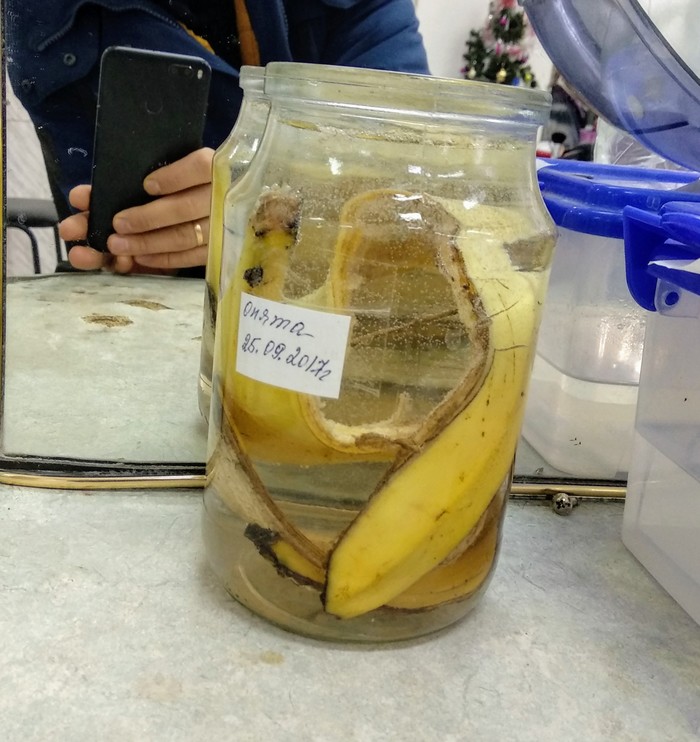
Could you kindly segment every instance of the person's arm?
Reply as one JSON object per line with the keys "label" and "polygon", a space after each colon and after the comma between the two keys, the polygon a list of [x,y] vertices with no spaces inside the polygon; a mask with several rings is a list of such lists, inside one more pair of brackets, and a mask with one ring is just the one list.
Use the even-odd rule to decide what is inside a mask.
{"label": "person's arm", "polygon": [[429,74],[428,62],[412,0],[323,0],[326,5],[332,8],[327,25],[327,32],[320,63],[372,68],[414,73]]}
{"label": "person's arm", "polygon": [[[412,0],[294,0],[287,8],[291,52],[296,61],[308,62],[429,74],[428,63]],[[261,29],[257,32],[265,37],[268,29]]]}

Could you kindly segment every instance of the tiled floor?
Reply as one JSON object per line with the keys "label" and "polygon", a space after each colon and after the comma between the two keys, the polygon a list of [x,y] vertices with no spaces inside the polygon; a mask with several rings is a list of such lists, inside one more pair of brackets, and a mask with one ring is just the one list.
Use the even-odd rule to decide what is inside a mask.
{"label": "tiled floor", "polygon": [[[14,95],[8,81],[6,85],[6,116],[7,138],[6,154],[7,162],[7,197],[38,198],[50,199],[51,195],[40,147],[32,124],[22,106]],[[30,275],[34,273],[31,249],[28,237],[18,229],[7,229],[7,276]],[[35,231],[39,244],[41,269],[41,273],[53,273],[56,265],[56,253],[53,231],[46,229]]]}

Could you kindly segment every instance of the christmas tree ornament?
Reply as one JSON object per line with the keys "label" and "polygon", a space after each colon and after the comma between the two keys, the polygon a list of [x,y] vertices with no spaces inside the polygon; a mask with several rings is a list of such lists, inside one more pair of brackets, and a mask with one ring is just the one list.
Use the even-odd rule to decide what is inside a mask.
{"label": "christmas tree ornament", "polygon": [[472,29],[466,43],[467,49],[463,57],[466,62],[462,73],[466,79],[488,81],[504,84],[518,85],[524,83],[529,87],[536,87],[536,81],[528,62],[528,55],[525,47],[529,28],[526,16],[516,0],[490,0],[485,26],[479,31]]}

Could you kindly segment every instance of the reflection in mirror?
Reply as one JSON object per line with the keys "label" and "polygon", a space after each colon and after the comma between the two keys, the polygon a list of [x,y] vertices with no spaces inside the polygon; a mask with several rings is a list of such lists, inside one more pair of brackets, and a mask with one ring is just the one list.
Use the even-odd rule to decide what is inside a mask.
{"label": "reflection in mirror", "polygon": [[106,273],[91,274],[69,274],[8,280],[6,358],[8,371],[5,386],[4,449],[10,455],[57,456],[90,460],[146,462],[204,462],[206,430],[194,397],[198,369],[202,295],[200,281],[153,276],[130,279]]}
{"label": "reflection in mirror", "polygon": [[[7,220],[5,232],[4,357],[1,470],[24,468],[35,471],[154,472],[183,471],[203,473],[206,448],[206,426],[198,409],[197,396],[204,287],[202,278],[139,275],[121,276],[105,272],[76,272],[69,268],[66,244],[56,235],[57,214],[66,215],[65,195],[48,176],[45,156],[35,127],[6,78],[6,176]],[[516,461],[516,481],[559,481],[573,478],[550,465],[524,440]],[[90,144],[63,148],[76,163],[91,161]],[[87,50],[81,59],[67,52],[61,58],[67,67],[82,64]],[[222,125],[217,139],[221,142],[232,126],[231,119]],[[9,57],[13,50],[13,39],[5,37]],[[228,98],[221,108],[238,110]],[[87,3],[85,14],[99,12]]]}
{"label": "reflection in mirror", "polygon": [[197,463],[201,469],[205,458],[206,428],[198,409],[196,397],[203,294],[203,279],[144,275],[120,276],[105,272],[66,272],[66,245],[56,234],[51,191],[34,126],[8,84],[6,102],[7,195],[4,413],[3,418],[3,454],[10,457],[61,458],[115,462]]}

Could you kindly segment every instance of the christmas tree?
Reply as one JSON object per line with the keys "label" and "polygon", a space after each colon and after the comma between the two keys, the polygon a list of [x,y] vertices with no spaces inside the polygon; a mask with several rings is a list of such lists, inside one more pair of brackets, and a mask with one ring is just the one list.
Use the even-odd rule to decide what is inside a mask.
{"label": "christmas tree", "polygon": [[481,31],[472,30],[467,41],[467,51],[463,56],[465,63],[462,73],[466,79],[486,81],[530,87],[536,87],[535,76],[527,63],[528,55],[525,45],[525,36],[529,28],[526,16],[515,0],[491,0],[486,24]]}

